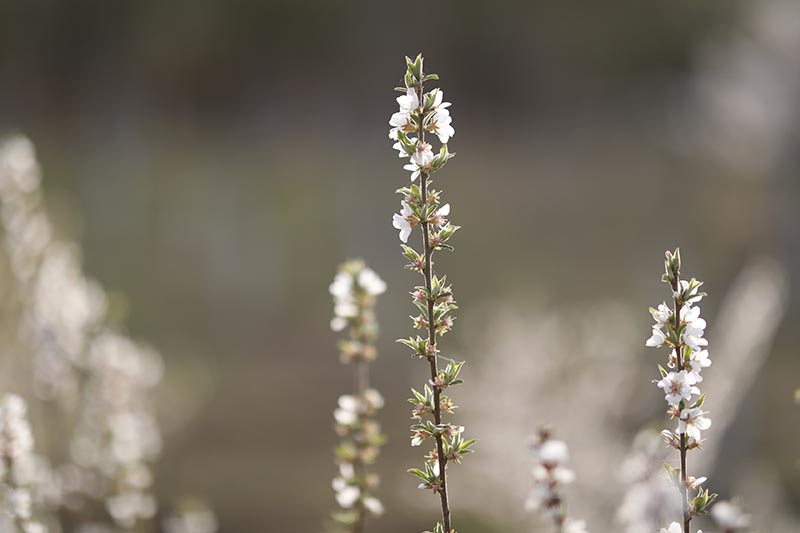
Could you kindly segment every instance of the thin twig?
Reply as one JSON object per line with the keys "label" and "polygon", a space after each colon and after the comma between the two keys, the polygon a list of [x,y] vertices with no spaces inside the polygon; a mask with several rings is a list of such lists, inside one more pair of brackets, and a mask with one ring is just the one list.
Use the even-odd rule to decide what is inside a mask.
{"label": "thin twig", "polygon": [[[451,529],[449,504],[447,490],[446,467],[447,460],[444,453],[443,436],[440,434],[435,435],[439,468],[440,486],[438,490],[440,496],[443,524],[445,532],[450,533]],[[434,316],[434,300],[428,297],[427,304],[427,316],[430,350],[428,358],[432,382],[436,379],[438,372],[438,364],[436,350],[436,326]],[[428,229],[428,223],[424,215],[421,222],[423,237],[424,255],[425,259],[423,272],[427,291],[431,295],[432,285],[433,267],[432,263],[433,249],[430,245]],[[429,173],[420,172],[423,213],[427,213],[428,184]],[[433,385],[434,399],[434,420],[437,426],[441,424],[440,387]],[[425,133],[422,114],[420,114],[418,122],[418,132],[419,142],[425,143]],[[421,80],[416,89],[419,101],[423,102],[423,88]],[[420,73],[420,81],[424,75]]]}

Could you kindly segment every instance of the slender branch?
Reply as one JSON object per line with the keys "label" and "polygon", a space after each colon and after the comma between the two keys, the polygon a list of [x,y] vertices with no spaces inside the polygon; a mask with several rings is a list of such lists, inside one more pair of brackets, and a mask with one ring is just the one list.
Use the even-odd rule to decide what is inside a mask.
{"label": "slender branch", "polygon": [[[687,451],[686,432],[680,433],[680,454],[681,476],[680,490],[681,494],[683,518],[683,533],[690,533],[690,527],[691,517],[688,504],[689,496],[687,478]],[[682,307],[682,303],[678,297],[674,297],[674,324],[676,335],[680,330],[680,314]],[[679,342],[675,349],[676,363],[676,371],[683,370],[683,356],[682,343]],[[679,273],[676,272],[671,284],[674,293],[677,293],[679,286]]]}
{"label": "slender branch", "polygon": [[711,421],[701,409],[706,397],[697,385],[702,381],[701,370],[711,365],[708,353],[703,347],[708,346],[708,341],[703,337],[706,323],[700,316],[700,308],[692,306],[707,294],[698,290],[703,283],[693,278],[687,281],[680,280],[680,251],[677,247],[674,252],[666,251],[665,272],[661,280],[669,284],[673,294],[673,308],[669,308],[665,302],[649,310],[654,320],[651,337],[645,342],[646,346],[658,348],[670,347],[668,366],[674,370],[669,372],[659,365],[660,379],[656,383],[664,392],[670,418],[678,420],[677,431],[665,429],[660,433],[668,445],[678,450],[680,455],[680,469],[665,464],[671,480],[677,484],[681,497],[682,523],[673,520],[668,529],[662,528],[661,533],[679,531],[691,533],[690,522],[695,515],[706,514],[717,495],[699,487],[707,480],[702,476],[697,478],[688,475],[687,452],[698,447],[702,444],[701,432],[711,427]]}
{"label": "slender branch", "polygon": [[[437,450],[437,457],[439,468],[440,486],[438,490],[440,496],[443,524],[445,532],[450,533],[451,529],[449,504],[447,490],[446,467],[447,460],[445,456],[442,434],[435,435]],[[428,357],[430,365],[431,381],[435,381],[438,373],[438,366],[436,344],[436,327],[434,315],[434,300],[428,297],[427,304],[427,316],[430,351]],[[433,267],[432,263],[433,249],[430,245],[429,232],[427,218],[423,217],[421,221],[425,259],[423,273],[428,294],[431,294],[432,286]],[[429,173],[421,172],[421,197],[423,208],[423,212],[427,212],[428,188]],[[440,387],[433,385],[434,401],[434,420],[437,425],[441,424]],[[422,113],[419,114],[417,134],[420,142],[425,142],[425,132]],[[423,85],[421,80],[416,89],[419,101],[423,102]]]}
{"label": "slender branch", "polygon": [[[416,59],[406,58],[406,73],[404,77],[404,87],[396,88],[405,94],[397,98],[399,111],[391,115],[389,137],[397,142],[392,146],[400,152],[400,157],[409,157],[411,162],[403,167],[411,172],[412,185],[396,190],[403,195],[401,211],[392,217],[392,225],[400,231],[399,237],[403,243],[403,256],[409,261],[408,268],[422,275],[425,283],[414,287],[413,302],[420,314],[412,318],[414,329],[427,330],[427,334],[397,340],[413,350],[416,357],[428,360],[430,376],[421,392],[412,389],[413,418],[419,422],[412,425],[412,446],[418,446],[431,437],[437,444],[425,457],[424,470],[413,468],[407,471],[423,481],[418,488],[431,490],[440,497],[442,518],[434,527],[434,533],[455,533],[451,521],[447,482],[447,465],[460,463],[465,454],[472,453],[476,439],[463,439],[463,426],[456,426],[442,421],[443,413],[452,413],[455,407],[443,391],[449,387],[463,383],[458,377],[464,362],[451,361],[440,367],[436,335],[443,335],[451,329],[454,318],[451,311],[457,308],[445,276],[434,275],[433,253],[441,249],[454,250],[447,242],[460,227],[449,223],[450,204],[440,205],[439,192],[432,189],[431,175],[442,168],[453,155],[448,150],[447,143],[454,133],[448,108],[451,103],[443,101],[444,94],[438,87],[426,94],[422,90],[426,80],[439,80],[436,74],[424,74],[422,53]],[[416,226],[421,229],[423,250],[418,251],[405,244]],[[426,132],[434,134],[442,144],[436,154],[425,140]],[[419,177],[419,186],[413,183]]]}
{"label": "slender branch", "polygon": [[[442,524],[446,532],[450,533],[450,503],[447,498],[447,458],[444,454],[444,444],[442,435],[436,435],[436,456],[439,462],[439,479],[441,483],[439,490],[439,496],[442,506]],[[428,342],[431,347],[428,358],[431,368],[431,381],[435,381],[439,368],[436,351],[436,324],[433,312],[433,299],[428,298]],[[422,222],[422,242],[425,252],[425,267],[423,271],[425,278],[425,287],[431,294],[433,271],[433,249],[430,244],[430,238],[428,234],[428,222],[424,216]],[[442,411],[439,399],[442,391],[438,386],[433,385],[433,417],[437,426],[442,423]],[[423,210],[427,210],[428,204],[428,173],[420,172],[422,202]],[[417,132],[420,142],[425,142],[425,130],[421,112]],[[422,100],[422,83],[420,83],[416,91],[421,103]]]}

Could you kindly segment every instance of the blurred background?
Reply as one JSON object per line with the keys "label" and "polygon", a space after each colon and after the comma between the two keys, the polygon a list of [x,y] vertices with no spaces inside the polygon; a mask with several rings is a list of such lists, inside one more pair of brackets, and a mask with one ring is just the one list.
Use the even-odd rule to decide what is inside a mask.
{"label": "blurred background", "polygon": [[[429,529],[437,517],[437,503],[403,471],[418,464],[420,450],[409,448],[407,389],[422,386],[426,370],[393,340],[410,334],[408,290],[418,281],[404,266],[391,216],[399,206],[394,190],[409,180],[386,136],[406,56],[422,51],[452,105],[455,159],[436,177],[458,225],[454,254],[441,256],[437,266],[452,282],[461,307],[454,332],[443,340],[444,354],[467,361],[464,385],[454,392],[459,421],[478,442],[478,452],[451,474],[451,501],[458,530],[489,532],[545,531],[547,525],[522,510],[530,485],[526,437],[547,422],[570,444],[577,482],[566,491],[571,515],[588,519],[591,532],[620,531],[627,493],[636,484],[626,471],[639,430],[664,428],[663,399],[651,381],[663,354],[644,348],[651,322],[647,309],[670,297],[661,280],[664,249],[681,246],[685,274],[704,279],[709,296],[702,302],[713,362],[704,382],[712,419],[707,449],[691,459],[722,498],[741,496],[759,531],[796,532],[800,523],[800,428],[798,334],[800,254],[800,4],[793,0],[746,2],[511,2],[443,1],[412,5],[353,1],[0,1],[0,134],[24,133],[36,145],[45,203],[56,234],[80,244],[84,273],[104,285],[112,310],[131,336],[159,348],[165,371],[155,397],[164,440],[154,477],[159,501],[189,493],[213,507],[222,532],[321,532],[335,503],[330,485],[336,439],[331,415],[338,396],[351,388],[351,374],[338,360],[328,285],[341,261],[361,255],[390,285],[377,308],[382,330],[372,383],[387,398],[381,421],[389,439],[378,464],[387,513],[371,530],[389,533]],[[5,295],[14,281],[7,265],[2,272]],[[33,419],[35,433],[53,426]]]}

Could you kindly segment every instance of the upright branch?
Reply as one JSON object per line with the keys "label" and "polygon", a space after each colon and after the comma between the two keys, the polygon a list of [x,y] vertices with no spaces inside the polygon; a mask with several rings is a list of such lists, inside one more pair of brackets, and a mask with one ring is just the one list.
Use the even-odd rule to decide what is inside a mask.
{"label": "upright branch", "polygon": [[[393,224],[400,232],[404,257],[409,261],[407,268],[420,274],[424,281],[411,292],[413,302],[420,314],[411,318],[414,327],[425,332],[425,337],[416,336],[398,340],[413,350],[413,355],[428,362],[430,378],[420,391],[413,388],[409,402],[413,405],[412,446],[419,446],[429,437],[436,443],[426,457],[424,468],[408,470],[422,481],[418,488],[432,490],[440,499],[442,519],[434,528],[434,533],[454,533],[448,496],[447,465],[452,462],[459,463],[464,454],[471,452],[475,440],[465,440],[462,435],[463,427],[443,422],[443,414],[452,414],[456,406],[442,391],[463,381],[458,377],[464,363],[441,356],[436,339],[452,329],[454,318],[452,312],[456,307],[451,286],[447,284],[446,276],[437,276],[434,270],[434,252],[441,250],[454,250],[448,241],[459,228],[448,221],[450,204],[441,205],[440,192],[432,189],[432,174],[442,168],[453,155],[448,150],[447,143],[454,134],[447,102],[443,102],[443,90],[436,88],[424,93],[424,83],[438,79],[437,74],[424,74],[422,54],[413,59],[406,57],[407,70],[404,79],[404,86],[396,89],[404,94],[396,99],[400,110],[391,117],[389,134],[400,157],[411,159],[403,168],[411,172],[412,185],[396,190],[403,196],[400,213],[394,215]],[[406,244],[413,229],[420,226],[422,235],[421,252]],[[442,145],[436,154],[426,140],[426,134],[434,134]],[[440,369],[440,358],[449,361]]]}
{"label": "upright branch", "polygon": [[340,396],[334,415],[337,433],[342,440],[335,453],[341,474],[332,483],[338,504],[343,509],[333,514],[333,519],[342,531],[350,533],[363,533],[368,515],[378,516],[384,512],[383,504],[371,494],[378,484],[378,476],[369,471],[369,465],[373,464],[385,439],[375,418],[377,411],[383,407],[384,401],[380,393],[369,386],[369,364],[378,356],[374,344],[378,331],[374,313],[376,297],[386,291],[386,285],[374,271],[366,267],[362,260],[353,260],[342,264],[330,288],[330,292],[334,299],[334,317],[331,322],[331,328],[335,331],[349,330],[348,338],[339,342],[341,362],[352,366],[354,378],[353,393]]}
{"label": "upright branch", "polygon": [[[661,280],[670,285],[672,293],[672,307],[663,302],[656,308],[649,308],[655,322],[651,336],[645,344],[650,347],[667,347],[670,351],[667,363],[668,370],[658,364],[662,379],[656,382],[663,391],[668,405],[667,414],[678,421],[676,432],[666,429],[661,433],[667,443],[679,452],[680,467],[665,465],[672,480],[677,484],[681,496],[683,533],[690,533],[690,522],[694,516],[707,513],[716,496],[699,487],[705,481],[705,477],[696,478],[688,474],[687,460],[689,451],[700,448],[702,444],[701,431],[711,427],[711,421],[701,408],[705,399],[698,386],[703,380],[701,370],[711,365],[707,349],[708,341],[703,337],[706,323],[700,316],[700,308],[694,305],[707,295],[699,290],[703,283],[692,278],[688,281],[680,279],[680,252],[678,248],[673,252],[666,251],[665,272]],[[675,523],[669,528],[682,527],[680,523]]]}

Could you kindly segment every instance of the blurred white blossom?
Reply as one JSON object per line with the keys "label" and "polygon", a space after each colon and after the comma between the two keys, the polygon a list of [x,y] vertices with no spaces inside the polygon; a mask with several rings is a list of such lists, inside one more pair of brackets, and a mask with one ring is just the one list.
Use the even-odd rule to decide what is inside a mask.
{"label": "blurred white blossom", "polygon": [[711,515],[717,526],[721,529],[723,533],[730,533],[739,532],[747,529],[750,526],[751,516],[743,512],[740,506],[728,501],[721,501],[712,507],[711,511]]}
{"label": "blurred white blossom", "polygon": [[569,451],[565,442],[553,439],[549,430],[541,429],[531,446],[534,457],[534,463],[532,470],[534,484],[526,502],[526,509],[539,511],[552,522],[556,532],[567,531],[578,533],[586,533],[585,521],[572,520],[567,516],[564,498],[562,494],[563,486],[572,483],[575,478],[574,472],[566,466],[569,459]]}
{"label": "blurred white blossom", "polygon": [[204,505],[193,503],[179,510],[164,520],[163,525],[164,533],[217,533],[219,526],[218,521],[213,512]]}
{"label": "blurred white blossom", "polygon": [[13,394],[5,394],[0,401],[0,465],[0,486],[4,497],[3,510],[13,523],[10,528],[4,528],[3,531],[14,531],[19,527],[25,533],[44,533],[46,530],[43,525],[34,519],[31,489],[24,475],[20,471],[20,466],[31,460],[34,443],[31,428],[27,418],[27,405],[20,396]]}

